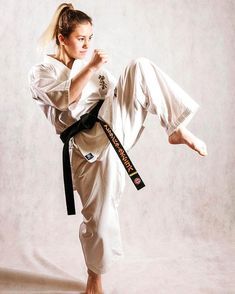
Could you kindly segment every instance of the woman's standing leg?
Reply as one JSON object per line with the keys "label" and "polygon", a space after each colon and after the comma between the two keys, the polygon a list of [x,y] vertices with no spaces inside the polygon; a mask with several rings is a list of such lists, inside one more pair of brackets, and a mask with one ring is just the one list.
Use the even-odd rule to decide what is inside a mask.
{"label": "woman's standing leg", "polygon": [[82,205],[82,209],[83,221],[80,226],[79,231],[79,236],[85,260],[88,270],[87,290],[89,294],[92,288],[95,293],[101,293],[102,288],[101,283],[101,274],[106,273],[115,261],[123,257],[123,252],[120,229],[119,222],[118,208],[120,196],[124,188],[125,182],[125,173],[114,150],[111,145],[103,152],[102,159],[98,159],[94,162],[90,163],[83,158],[79,150],[74,144],[72,155],[73,182],[80,197]]}

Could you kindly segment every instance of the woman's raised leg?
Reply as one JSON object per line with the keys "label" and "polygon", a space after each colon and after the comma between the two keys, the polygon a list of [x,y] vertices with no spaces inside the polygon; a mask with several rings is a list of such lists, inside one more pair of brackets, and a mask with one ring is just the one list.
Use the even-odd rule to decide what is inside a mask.
{"label": "woman's raised leg", "polygon": [[202,155],[207,155],[205,143],[192,134],[186,127],[200,106],[175,82],[150,60],[144,57],[140,57],[130,62],[119,79],[116,90],[116,97],[113,98],[113,127],[124,146],[128,150],[135,144],[143,130],[143,124],[148,112],[157,115],[168,136],[169,143],[174,144],[185,144]]}

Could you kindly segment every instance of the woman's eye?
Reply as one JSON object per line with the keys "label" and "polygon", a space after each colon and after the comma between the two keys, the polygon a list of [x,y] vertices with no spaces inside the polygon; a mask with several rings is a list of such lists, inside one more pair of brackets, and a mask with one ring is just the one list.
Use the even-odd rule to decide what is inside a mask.
{"label": "woman's eye", "polygon": [[[78,41],[82,42],[85,41],[85,38],[78,38]],[[93,39],[92,38],[92,36],[88,38],[90,39],[89,40]]]}

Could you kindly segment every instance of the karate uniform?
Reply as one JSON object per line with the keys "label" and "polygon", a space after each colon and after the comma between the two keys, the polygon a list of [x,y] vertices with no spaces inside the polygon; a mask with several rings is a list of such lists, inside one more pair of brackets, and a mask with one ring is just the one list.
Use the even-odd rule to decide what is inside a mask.
{"label": "karate uniform", "polygon": [[[187,125],[197,110],[199,106],[186,92],[155,64],[146,58],[141,57],[131,61],[126,67],[117,81],[110,72],[102,68],[95,73],[84,88],[78,101],[68,105],[69,89],[72,77],[84,67],[85,62],[76,59],[71,70],[62,63],[51,56],[46,55],[43,63],[35,65],[29,72],[29,80],[32,96],[42,109],[48,119],[54,126],[57,134],[59,134],[76,120],[80,119],[81,115],[91,110],[100,99],[104,99],[98,117],[109,124],[127,151],[135,145],[144,129],[143,124],[148,112],[157,115],[160,122],[169,137],[179,125]],[[107,138],[98,121],[93,128],[78,134],[70,141],[70,157],[72,169],[73,187],[78,193],[81,199],[83,220],[79,229],[79,235],[87,267],[98,274],[107,272],[114,262],[124,256],[119,223],[118,210],[121,195],[124,189],[126,172],[114,149]]]}

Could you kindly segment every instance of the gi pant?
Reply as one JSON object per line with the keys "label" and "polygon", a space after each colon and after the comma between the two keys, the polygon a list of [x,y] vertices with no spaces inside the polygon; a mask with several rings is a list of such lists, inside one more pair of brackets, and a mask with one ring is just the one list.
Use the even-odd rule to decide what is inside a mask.
{"label": "gi pant", "polygon": [[[109,144],[96,161],[91,163],[84,159],[84,158],[74,143],[71,161],[72,165],[74,186],[79,194],[83,208],[81,212],[83,216],[83,221],[80,226],[79,235],[87,267],[98,274],[107,272],[112,264],[117,260],[123,256],[123,250],[119,223],[118,208],[121,195],[124,189],[126,172],[113,147]],[[141,57],[134,60],[126,67],[117,84],[116,93],[113,97],[108,97],[104,102],[99,113],[99,117],[109,123],[126,150],[130,150],[138,140],[144,128],[143,124],[147,114],[149,112],[157,115],[168,136],[181,124],[187,125],[199,106],[190,96],[186,93],[169,77],[152,62],[145,58]]]}

